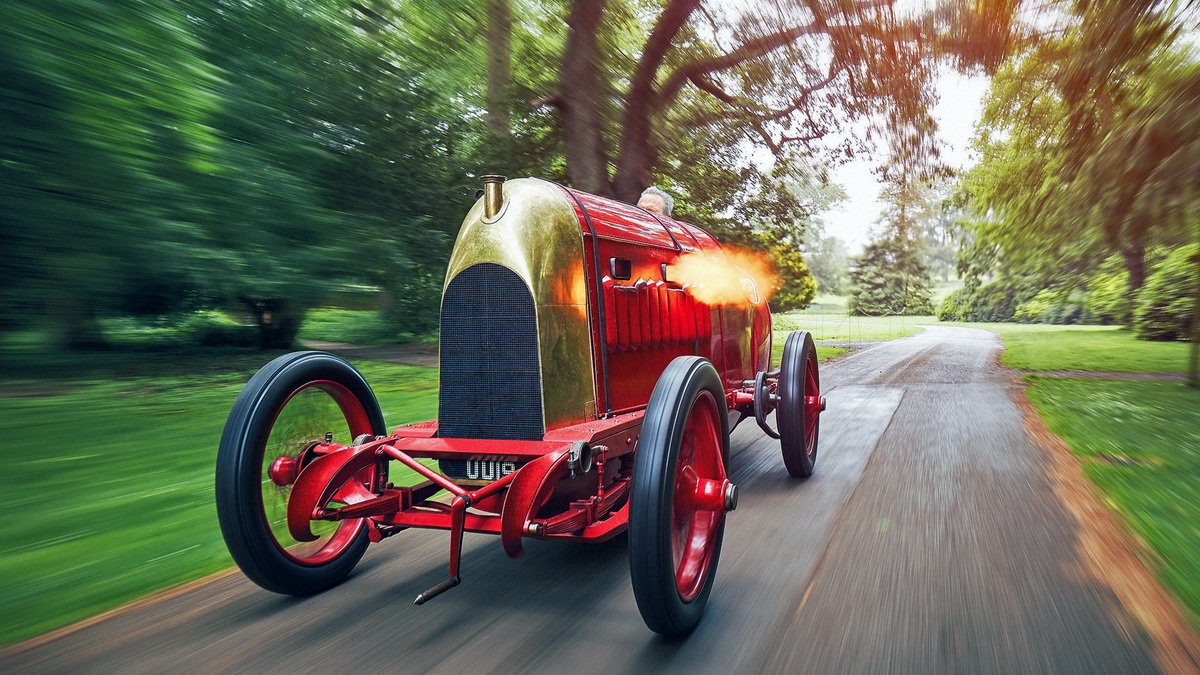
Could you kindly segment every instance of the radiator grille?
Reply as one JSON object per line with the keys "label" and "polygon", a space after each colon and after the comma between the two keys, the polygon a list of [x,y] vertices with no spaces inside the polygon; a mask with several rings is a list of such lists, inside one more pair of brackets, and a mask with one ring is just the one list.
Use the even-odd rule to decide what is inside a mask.
{"label": "radiator grille", "polygon": [[540,440],[544,435],[535,308],[529,288],[517,274],[496,263],[480,263],[464,269],[448,285],[443,297],[441,321],[439,412],[439,436],[450,438],[479,438],[510,440]]}

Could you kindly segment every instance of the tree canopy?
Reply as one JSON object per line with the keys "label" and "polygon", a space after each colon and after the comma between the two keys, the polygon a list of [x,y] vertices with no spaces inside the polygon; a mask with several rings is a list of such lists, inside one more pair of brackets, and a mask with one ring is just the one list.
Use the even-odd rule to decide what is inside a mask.
{"label": "tree canopy", "polygon": [[[935,64],[948,59],[961,68],[996,69],[1024,39],[1012,0],[902,9],[892,0],[763,0],[734,7],[691,0],[488,0],[483,6],[463,0],[114,0],[15,0],[0,6],[0,59],[2,98],[0,186],[5,254],[0,303],[6,326],[47,318],[64,344],[86,344],[97,339],[96,319],[110,313],[162,314],[195,308],[241,306],[259,324],[264,344],[287,344],[306,311],[339,286],[358,285],[379,289],[380,303],[399,331],[420,335],[435,327],[441,275],[453,236],[481,174],[539,175],[631,202],[646,184],[659,184],[681,197],[680,217],[710,229],[727,242],[769,252],[787,281],[778,301],[802,307],[815,288],[801,252],[815,216],[837,198],[826,175],[830,164],[887,144],[883,175],[901,184],[941,173],[930,108]],[[1141,121],[1168,140],[1187,110]],[[1182,75],[1175,86],[1145,91],[1167,100],[1190,93]],[[1144,23],[1158,11],[1151,7],[1135,17]],[[1110,155],[1123,154],[1114,135]]]}

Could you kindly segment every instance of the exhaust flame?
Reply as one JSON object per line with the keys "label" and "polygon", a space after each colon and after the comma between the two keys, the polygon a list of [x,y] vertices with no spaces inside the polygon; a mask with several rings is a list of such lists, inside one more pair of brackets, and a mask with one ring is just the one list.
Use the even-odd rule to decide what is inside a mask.
{"label": "exhaust flame", "polygon": [[731,305],[745,307],[752,303],[763,302],[773,294],[780,281],[768,257],[762,253],[726,248],[723,255],[701,252],[686,254],[675,264],[669,267],[669,278],[673,281],[691,285],[691,292],[695,298],[709,305]]}

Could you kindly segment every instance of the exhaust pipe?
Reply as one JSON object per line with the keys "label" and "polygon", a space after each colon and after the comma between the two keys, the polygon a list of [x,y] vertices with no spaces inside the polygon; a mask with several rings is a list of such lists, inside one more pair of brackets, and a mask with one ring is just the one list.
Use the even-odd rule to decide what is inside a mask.
{"label": "exhaust pipe", "polygon": [[503,184],[506,180],[506,176],[496,175],[486,175],[481,177],[484,183],[484,218],[489,219],[494,218],[500,211],[503,204]]}

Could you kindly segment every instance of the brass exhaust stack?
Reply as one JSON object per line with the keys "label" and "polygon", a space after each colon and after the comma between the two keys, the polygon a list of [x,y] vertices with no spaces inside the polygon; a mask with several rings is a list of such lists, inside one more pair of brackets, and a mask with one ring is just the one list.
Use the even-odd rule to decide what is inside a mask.
{"label": "brass exhaust stack", "polygon": [[506,180],[506,176],[496,175],[486,175],[481,177],[484,183],[484,218],[489,219],[494,218],[500,211],[503,204],[503,184]]}

